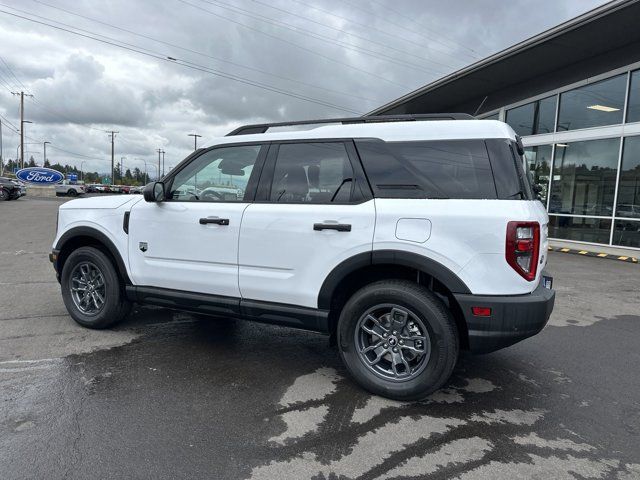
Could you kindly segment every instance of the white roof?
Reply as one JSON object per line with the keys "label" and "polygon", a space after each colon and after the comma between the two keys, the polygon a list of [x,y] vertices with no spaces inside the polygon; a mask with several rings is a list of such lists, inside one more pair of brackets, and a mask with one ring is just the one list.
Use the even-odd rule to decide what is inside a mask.
{"label": "white roof", "polygon": [[217,138],[207,142],[207,146],[214,146],[228,143],[263,142],[283,140],[310,139],[356,138],[375,138],[388,141],[442,140],[451,139],[475,139],[502,138],[515,139],[515,133],[506,123],[495,120],[432,120],[426,121],[391,122],[349,124],[332,124],[315,127],[311,124],[307,130],[274,131],[260,134],[240,135]]}

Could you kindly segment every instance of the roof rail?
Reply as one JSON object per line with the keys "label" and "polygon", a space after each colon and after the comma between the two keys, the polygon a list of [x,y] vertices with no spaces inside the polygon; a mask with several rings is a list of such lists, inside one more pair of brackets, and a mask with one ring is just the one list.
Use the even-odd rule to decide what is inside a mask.
{"label": "roof rail", "polygon": [[226,136],[230,136],[265,133],[269,128],[276,127],[322,124],[331,124],[338,123],[343,124],[376,123],[406,121],[452,120],[468,120],[476,118],[466,113],[440,113],[438,114],[412,114],[390,115],[368,116],[341,118],[311,120],[260,124],[256,124],[241,126],[227,134]]}

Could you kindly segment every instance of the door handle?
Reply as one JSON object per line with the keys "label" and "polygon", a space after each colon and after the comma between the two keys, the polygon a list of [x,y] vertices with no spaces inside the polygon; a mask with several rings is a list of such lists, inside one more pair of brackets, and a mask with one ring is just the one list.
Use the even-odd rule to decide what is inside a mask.
{"label": "door handle", "polygon": [[327,230],[334,230],[342,232],[350,232],[352,227],[351,224],[327,223],[315,223],[313,227],[314,231]]}
{"label": "door handle", "polygon": [[214,224],[226,226],[229,225],[229,219],[216,217],[208,217],[204,218],[200,218],[198,222],[202,225],[210,224]]}

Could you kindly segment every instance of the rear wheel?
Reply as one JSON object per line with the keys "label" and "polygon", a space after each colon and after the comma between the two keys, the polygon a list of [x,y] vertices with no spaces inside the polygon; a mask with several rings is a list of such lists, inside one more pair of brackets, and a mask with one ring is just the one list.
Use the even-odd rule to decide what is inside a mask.
{"label": "rear wheel", "polygon": [[0,201],[4,201],[9,200],[10,195],[8,191],[6,189],[2,188],[0,188]]}
{"label": "rear wheel", "polygon": [[107,255],[95,247],[81,247],[72,253],[64,264],[61,277],[61,286],[63,299],[68,312],[75,321],[81,325],[89,328],[100,329],[110,327],[119,321],[129,312],[131,305],[126,298],[122,284],[113,264]]}
{"label": "rear wheel", "polygon": [[397,400],[420,400],[437,390],[449,379],[458,357],[458,337],[454,319],[443,302],[428,290],[412,282],[399,280],[391,280],[373,283],[356,292],[348,301],[341,313],[338,325],[338,344],[341,357],[351,375],[365,388],[373,393]]}
{"label": "rear wheel", "polygon": [[73,189],[69,189],[67,192],[67,195],[74,197],[78,195],[78,193],[77,191]]}

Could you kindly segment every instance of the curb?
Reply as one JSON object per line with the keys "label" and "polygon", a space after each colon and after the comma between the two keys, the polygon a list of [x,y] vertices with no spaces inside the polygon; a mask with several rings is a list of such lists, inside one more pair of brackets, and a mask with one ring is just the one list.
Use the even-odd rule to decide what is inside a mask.
{"label": "curb", "polygon": [[597,252],[582,250],[577,250],[566,248],[548,247],[549,252],[550,251],[575,254],[584,256],[602,258],[613,260],[622,261],[630,263],[638,263],[638,259],[634,257],[628,256],[621,256],[612,254]]}

